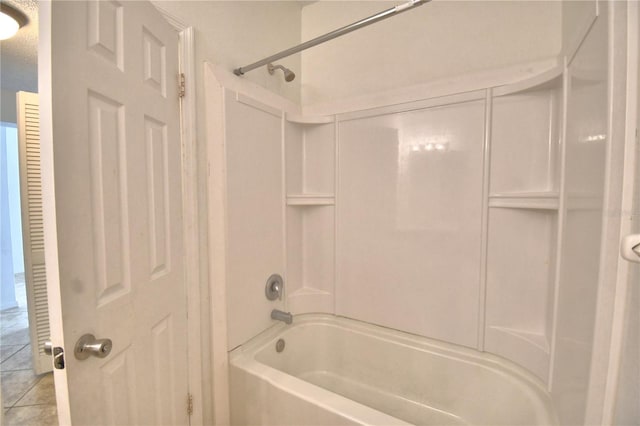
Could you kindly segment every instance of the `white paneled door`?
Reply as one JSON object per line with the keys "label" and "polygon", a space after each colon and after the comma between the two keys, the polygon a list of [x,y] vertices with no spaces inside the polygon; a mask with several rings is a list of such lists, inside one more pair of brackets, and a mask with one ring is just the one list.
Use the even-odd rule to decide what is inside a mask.
{"label": "white paneled door", "polygon": [[[41,2],[39,71],[41,98],[43,181],[47,272],[51,315],[51,335],[54,352],[64,350],[64,369],[55,369],[56,392],[61,423],[126,425],[131,424],[175,425],[188,424],[186,293],[184,280],[178,73],[178,34],[149,2],[104,0]],[[107,357],[90,356],[82,361],[73,354],[77,340],[87,333],[113,342]]]}

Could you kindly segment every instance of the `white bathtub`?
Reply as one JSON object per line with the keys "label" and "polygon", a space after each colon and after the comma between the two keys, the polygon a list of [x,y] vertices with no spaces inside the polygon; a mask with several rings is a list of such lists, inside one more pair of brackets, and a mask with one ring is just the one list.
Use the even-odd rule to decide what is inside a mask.
{"label": "white bathtub", "polygon": [[[281,324],[271,328],[231,353],[231,419],[233,425],[407,425],[556,425],[557,421],[546,392],[535,377],[512,363],[488,354],[344,318],[328,315],[310,314],[295,317],[292,325]],[[276,350],[276,341],[284,338],[285,348],[280,354]]]}

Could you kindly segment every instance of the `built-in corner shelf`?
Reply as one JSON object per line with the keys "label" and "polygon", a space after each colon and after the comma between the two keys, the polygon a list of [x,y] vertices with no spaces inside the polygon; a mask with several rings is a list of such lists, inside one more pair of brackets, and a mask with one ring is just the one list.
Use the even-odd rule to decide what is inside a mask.
{"label": "built-in corner shelf", "polygon": [[500,208],[529,209],[550,210],[557,210],[559,207],[559,196],[557,192],[516,192],[512,193],[500,193],[490,194],[489,199],[489,207]]}
{"label": "built-in corner shelf", "polygon": [[332,123],[336,120],[334,116],[307,116],[296,114],[290,113],[286,113],[285,116],[286,121],[293,123],[304,124],[323,124]]}
{"label": "built-in corner shelf", "polygon": [[335,198],[333,194],[288,194],[286,200],[287,205],[292,206],[326,206],[335,205]]}

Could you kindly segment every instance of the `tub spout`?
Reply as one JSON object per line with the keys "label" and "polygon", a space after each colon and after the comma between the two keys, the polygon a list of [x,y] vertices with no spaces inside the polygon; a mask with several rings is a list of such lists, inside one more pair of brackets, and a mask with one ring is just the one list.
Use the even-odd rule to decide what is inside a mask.
{"label": "tub spout", "polygon": [[271,311],[271,318],[275,320],[283,321],[287,324],[291,324],[292,322],[292,314],[289,312],[285,312],[275,309]]}

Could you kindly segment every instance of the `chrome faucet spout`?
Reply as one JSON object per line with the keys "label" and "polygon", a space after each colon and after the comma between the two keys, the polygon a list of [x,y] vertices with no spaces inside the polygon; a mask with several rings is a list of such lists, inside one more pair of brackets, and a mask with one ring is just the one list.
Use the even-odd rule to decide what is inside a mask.
{"label": "chrome faucet spout", "polygon": [[271,311],[271,317],[272,319],[285,322],[287,324],[291,324],[292,322],[293,317],[291,313],[290,312],[286,312],[275,309]]}

